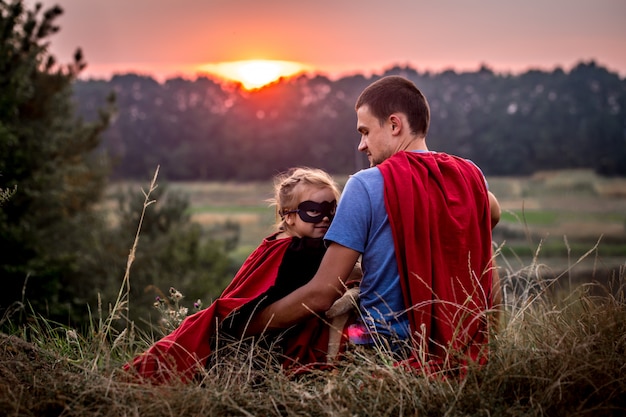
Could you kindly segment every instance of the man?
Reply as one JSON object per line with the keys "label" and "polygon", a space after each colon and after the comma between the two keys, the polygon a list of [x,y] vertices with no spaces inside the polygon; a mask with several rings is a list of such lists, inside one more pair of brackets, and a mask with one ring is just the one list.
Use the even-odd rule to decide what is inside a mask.
{"label": "man", "polygon": [[492,261],[491,228],[498,222],[500,210],[497,200],[488,190],[482,173],[472,162],[453,156],[428,150],[426,140],[430,119],[430,110],[426,99],[414,84],[402,77],[390,76],[376,81],[363,91],[356,103],[357,129],[362,137],[357,149],[367,154],[371,167],[354,174],[346,184],[333,222],[325,237],[329,246],[317,273],[309,283],[261,311],[248,333],[259,333],[265,328],[285,328],[313,314],[323,314],[340,295],[345,280],[360,255],[363,275],[360,287],[360,318],[348,331],[352,343],[371,345],[380,344],[388,346],[393,354],[414,366],[435,370],[454,367],[469,360],[483,362],[486,358],[488,313],[499,300],[499,280]]}

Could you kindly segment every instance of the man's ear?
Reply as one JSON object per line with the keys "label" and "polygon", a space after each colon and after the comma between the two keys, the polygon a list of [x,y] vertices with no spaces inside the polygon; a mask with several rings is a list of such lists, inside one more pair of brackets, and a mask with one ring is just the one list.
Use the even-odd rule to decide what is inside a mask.
{"label": "man's ear", "polygon": [[402,120],[397,114],[393,114],[389,116],[389,121],[392,132],[392,135],[398,135],[402,129]]}

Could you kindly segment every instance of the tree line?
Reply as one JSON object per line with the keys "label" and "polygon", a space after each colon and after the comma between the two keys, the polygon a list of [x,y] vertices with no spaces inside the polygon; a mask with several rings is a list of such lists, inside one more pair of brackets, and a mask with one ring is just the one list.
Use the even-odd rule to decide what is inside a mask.
{"label": "tree line", "polygon": [[410,67],[394,67],[371,77],[355,75],[334,80],[316,74],[284,79],[257,90],[247,91],[235,84],[226,84],[204,76],[196,79],[173,78],[160,83],[148,76],[133,74],[116,75],[109,80],[79,80],[74,83],[74,97],[79,111],[85,118],[93,118],[107,96],[114,92],[117,108],[112,123],[103,135],[102,147],[116,159],[112,174],[115,179],[146,178],[158,163],[165,176],[172,180],[245,180],[266,179],[278,171],[297,165],[308,165],[322,168],[334,174],[348,174],[366,166],[366,159],[356,151],[358,140],[354,104],[359,93],[375,79],[388,75],[401,75],[413,80],[429,99],[432,120],[428,140],[431,149],[453,153],[473,160],[489,175],[517,176],[551,169],[589,168],[603,175],[626,175],[626,80],[591,61],[580,63],[569,72],[558,69],[549,72],[533,70],[517,75],[498,74],[486,67],[474,72],[457,73],[451,70],[439,73],[419,72]]}

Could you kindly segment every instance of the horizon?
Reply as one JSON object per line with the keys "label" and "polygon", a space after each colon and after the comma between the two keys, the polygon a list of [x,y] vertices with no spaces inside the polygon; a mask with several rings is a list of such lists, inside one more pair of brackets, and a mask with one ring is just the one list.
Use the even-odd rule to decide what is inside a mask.
{"label": "horizon", "polygon": [[[568,73],[581,64],[589,64],[593,62],[597,66],[617,75],[622,79],[626,79],[626,75],[621,74],[594,60],[581,60],[568,67],[556,66],[549,68],[528,67],[517,71],[506,70],[501,72],[485,63],[475,68],[458,69],[444,66],[438,70],[420,69],[410,63],[400,64],[390,64],[377,70],[361,71],[356,70],[330,73],[314,69],[306,69],[287,75],[282,75],[262,84],[251,86],[252,89],[274,82],[281,78],[287,79],[304,75],[308,77],[322,76],[334,81],[355,75],[362,75],[366,77],[378,76],[395,67],[410,68],[421,74],[428,73],[436,75],[449,71],[461,74],[478,72],[482,68],[486,68],[497,75],[504,76],[510,75],[515,76],[524,74],[531,71],[538,71],[548,73],[558,70]],[[159,83],[163,83],[169,80],[178,78],[193,81],[203,77],[209,78],[222,83],[238,82],[245,86],[245,82],[236,79],[232,76],[222,75],[216,72],[206,70],[200,71],[193,69],[186,71],[152,71],[130,68],[124,71],[110,70],[99,73],[83,70],[78,78],[83,81],[99,80],[111,81],[114,76],[135,75],[151,78]],[[230,61],[214,65],[230,65]],[[233,61],[237,62],[248,62],[246,61]],[[86,67],[89,68],[89,62]]]}

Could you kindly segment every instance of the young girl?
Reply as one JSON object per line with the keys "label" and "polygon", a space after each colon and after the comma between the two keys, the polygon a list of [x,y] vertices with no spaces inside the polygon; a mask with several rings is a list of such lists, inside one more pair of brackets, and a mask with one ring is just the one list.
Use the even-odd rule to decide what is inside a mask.
{"label": "young girl", "polygon": [[[249,256],[222,295],[206,309],[186,318],[176,330],[159,341],[123,368],[135,371],[140,376],[156,382],[162,382],[173,379],[190,380],[205,365],[215,346],[216,340],[241,339],[245,333],[246,325],[256,312],[308,282],[314,275],[325,252],[323,238],[334,215],[339,193],[338,186],[328,174],[321,170],[309,168],[296,168],[275,178],[275,195],[272,201],[276,208],[277,220],[277,230],[263,241],[255,251]],[[265,342],[280,349],[283,367],[304,366],[325,361],[328,344],[328,328],[321,319],[315,317],[281,333],[263,335]]]}

